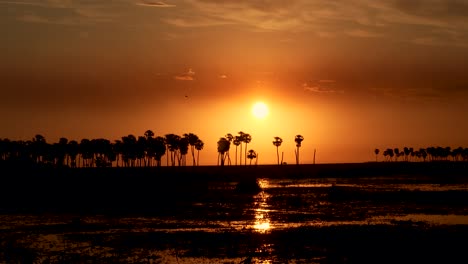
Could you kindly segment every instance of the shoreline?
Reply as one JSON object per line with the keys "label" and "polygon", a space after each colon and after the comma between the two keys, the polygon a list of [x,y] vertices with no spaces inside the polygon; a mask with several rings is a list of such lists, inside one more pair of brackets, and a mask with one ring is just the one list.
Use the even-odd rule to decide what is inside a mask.
{"label": "shoreline", "polygon": [[108,177],[156,177],[160,179],[176,177],[183,178],[211,179],[250,178],[304,178],[351,177],[355,178],[366,177],[380,177],[409,175],[410,176],[441,177],[450,177],[455,176],[459,177],[468,176],[468,162],[367,162],[363,163],[337,163],[315,164],[285,165],[264,165],[216,166],[210,165],[206,166],[144,167],[73,168],[65,167],[60,168],[50,167],[20,166],[0,166],[1,178],[19,177],[24,178],[41,176],[46,177],[82,177],[86,178],[93,177],[103,178]]}

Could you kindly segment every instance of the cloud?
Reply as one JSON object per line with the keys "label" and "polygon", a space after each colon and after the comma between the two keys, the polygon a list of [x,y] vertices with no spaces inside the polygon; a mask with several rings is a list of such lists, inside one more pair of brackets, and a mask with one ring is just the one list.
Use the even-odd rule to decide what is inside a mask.
{"label": "cloud", "polygon": [[410,101],[417,100],[434,100],[443,98],[444,96],[442,92],[436,89],[432,88],[421,88],[417,89],[413,88],[401,88],[397,89],[391,88],[372,88],[368,90],[373,94],[391,98]]}
{"label": "cloud", "polygon": [[168,4],[164,2],[160,1],[140,1],[136,3],[137,5],[150,7],[163,8],[172,7],[176,7],[176,5],[172,4]]}
{"label": "cloud", "polygon": [[346,32],[347,35],[355,37],[366,38],[372,38],[383,37],[384,35],[379,33],[375,33],[373,32],[360,29],[354,29],[356,30],[351,30]]}
{"label": "cloud", "polygon": [[0,1],[0,7],[2,4],[22,6],[14,9],[17,13],[15,18],[19,21],[31,23],[41,23],[65,25],[90,25],[98,23],[105,23],[117,21],[121,13],[120,9],[124,3],[125,4],[124,0],[112,2],[99,0],[93,1],[59,0],[27,1]]}
{"label": "cloud", "polygon": [[195,72],[194,72],[191,67],[188,71],[179,75],[174,76],[174,79],[184,81],[191,81],[195,80],[194,75],[195,77]]}
{"label": "cloud", "polygon": [[323,79],[325,80],[320,80],[315,82],[311,82],[314,84],[308,83],[303,83],[302,86],[303,90],[307,92],[315,93],[320,94],[330,94],[339,93],[343,93],[345,92],[341,90],[337,90],[332,87],[336,82],[335,80]]}
{"label": "cloud", "polygon": [[0,4],[11,5],[22,5],[39,6],[44,6],[44,4],[43,3],[33,2],[14,1],[0,1]]}
{"label": "cloud", "polygon": [[[226,25],[236,25],[253,31],[268,32],[279,31],[292,33],[299,32],[311,32],[315,37],[326,38],[345,36],[360,38],[390,38],[394,40],[414,43],[419,45],[419,41],[410,41],[415,38],[426,38],[436,31],[440,32],[435,41],[449,45],[462,41],[468,44],[468,2],[457,0],[414,0],[410,1],[402,0],[384,0],[380,1],[370,0],[331,1],[311,0],[293,0],[287,1],[281,0],[259,1],[237,0],[181,0],[183,8],[169,18],[163,19],[165,23],[178,27],[202,27]],[[458,41],[449,40],[444,42],[443,40],[453,38],[454,33],[459,36]]]}
{"label": "cloud", "polygon": [[336,83],[336,81],[334,80],[327,79],[323,79],[318,81],[320,83]]}
{"label": "cloud", "polygon": [[220,77],[218,78],[224,79],[228,78],[227,75],[223,74],[218,76]]}
{"label": "cloud", "polygon": [[37,23],[51,23],[51,21],[44,17],[39,16],[34,14],[25,14],[27,15],[23,15],[19,17],[18,16],[18,20],[26,22]]}

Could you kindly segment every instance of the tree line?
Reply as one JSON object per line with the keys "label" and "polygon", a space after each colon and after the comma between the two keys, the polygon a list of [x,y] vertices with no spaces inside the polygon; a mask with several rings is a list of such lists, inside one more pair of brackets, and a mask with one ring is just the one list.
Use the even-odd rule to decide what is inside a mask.
{"label": "tree line", "polygon": [[7,139],[0,139],[0,160],[5,161],[27,163],[60,167],[66,166],[74,168],[79,167],[148,167],[161,166],[161,160],[164,155],[167,155],[167,166],[184,166],[187,164],[186,159],[190,152],[193,166],[199,166],[199,152],[204,148],[204,142],[196,135],[192,133],[187,133],[181,136],[174,134],[168,134],[164,136],[155,136],[152,130],[147,130],[143,135],[137,137],[131,134],[113,142],[107,139],[100,138],[96,139],[83,139],[79,142],[65,138],[60,138],[57,143],[48,143],[43,135],[37,134],[32,140],[22,141],[14,141]]}
{"label": "tree line", "polygon": [[[46,166],[80,168],[89,167],[161,167],[162,156],[166,156],[166,166],[187,166],[187,155],[191,161],[191,165],[199,167],[200,152],[204,147],[204,142],[196,135],[192,133],[186,133],[181,136],[174,134],[168,134],[164,136],[157,136],[150,130],[146,130],[142,136],[128,135],[114,141],[102,138],[92,139],[83,139],[79,142],[62,137],[55,143],[49,143],[44,136],[38,134],[30,140],[25,141],[21,140],[15,141],[7,139],[0,139],[0,161],[9,162],[17,162],[21,164],[33,164]],[[247,165],[247,159],[250,165],[257,165],[259,153],[252,149],[247,149],[252,140],[252,135],[241,131],[236,135],[229,133],[219,139],[217,143],[218,159],[217,164],[221,166],[228,165]],[[281,137],[274,137],[273,144],[276,148],[278,166],[283,163],[284,152],[279,159],[279,149],[283,141]],[[295,136],[296,147],[295,151],[296,165],[300,163],[299,152],[304,137],[300,135]],[[230,154],[231,143],[235,146],[235,153],[232,161]]]}
{"label": "tree line", "polygon": [[376,157],[376,161],[378,161],[378,156],[380,153],[384,156],[384,161],[407,161],[405,162],[414,161],[412,162],[423,161],[468,161],[468,148],[464,148],[460,147],[453,149],[450,147],[434,147],[420,148],[416,150],[412,147],[404,147],[403,149],[395,148],[387,148],[382,153],[379,149],[375,149],[374,153]]}

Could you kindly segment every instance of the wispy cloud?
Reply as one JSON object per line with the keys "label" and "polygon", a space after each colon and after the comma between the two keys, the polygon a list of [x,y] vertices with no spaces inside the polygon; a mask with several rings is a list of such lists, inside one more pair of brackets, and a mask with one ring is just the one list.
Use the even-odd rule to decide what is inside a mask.
{"label": "wispy cloud", "polygon": [[318,94],[328,94],[343,93],[345,92],[341,90],[337,90],[333,87],[336,82],[335,80],[325,79],[324,80],[320,80],[312,82],[307,82],[302,84],[302,87],[304,91]]}
{"label": "wispy cloud", "polygon": [[152,7],[161,8],[175,7],[177,6],[173,4],[169,4],[161,1],[139,1],[135,4],[142,6]]}
{"label": "wispy cloud", "polygon": [[44,3],[36,2],[14,1],[0,1],[0,6],[1,4],[6,5],[21,5],[38,6],[44,6]]}
{"label": "wispy cloud", "polygon": [[[404,1],[386,0],[379,1],[369,0],[329,1],[311,0],[292,0],[288,1],[278,0],[265,1],[231,0],[182,0],[181,5],[185,7],[169,19],[163,19],[165,23],[180,27],[201,27],[225,25],[238,25],[256,31],[315,32],[315,36],[327,38],[343,35],[358,38],[374,38],[387,37],[395,40],[410,41],[414,38],[427,38],[435,29],[443,33],[436,37],[440,40],[450,37],[451,31],[468,38],[468,2],[453,0]],[[450,45],[451,41],[437,41]],[[406,33],[411,31],[413,35],[409,38]]]}
{"label": "wispy cloud", "polygon": [[16,17],[18,21],[33,23],[42,23],[66,25],[81,25],[112,22],[117,21],[117,17],[119,16],[119,7],[123,4],[125,4],[124,0],[112,2],[98,0],[94,1],[60,0],[24,1],[0,1],[0,5],[14,5],[23,6],[20,8],[14,8],[17,13]]}
{"label": "wispy cloud", "polygon": [[223,74],[218,76],[220,77],[219,78],[223,79],[227,79],[229,77],[227,75]]}
{"label": "wispy cloud", "polygon": [[191,81],[195,80],[195,72],[194,72],[191,67],[187,72],[174,76],[174,79],[182,81]]}
{"label": "wispy cloud", "polygon": [[396,99],[409,101],[422,100],[435,100],[443,98],[444,96],[442,92],[433,88],[421,88],[417,89],[411,88],[404,89],[404,88],[395,89],[389,88],[369,88],[370,93],[377,95]]}
{"label": "wispy cloud", "polygon": [[26,14],[19,17],[18,16],[18,20],[26,22],[37,23],[51,23],[51,21],[44,17],[39,16],[34,14]]}
{"label": "wispy cloud", "polygon": [[382,34],[369,31],[360,29],[354,29],[356,30],[352,30],[345,32],[348,35],[353,37],[368,38],[373,38],[382,37],[386,36]]}

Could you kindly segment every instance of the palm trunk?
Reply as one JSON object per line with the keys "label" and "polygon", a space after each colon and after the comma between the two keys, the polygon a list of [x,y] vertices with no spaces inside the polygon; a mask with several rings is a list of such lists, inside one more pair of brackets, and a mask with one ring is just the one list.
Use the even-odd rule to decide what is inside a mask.
{"label": "palm trunk", "polygon": [[237,165],[237,150],[238,146],[236,146],[235,157],[235,165]]}
{"label": "palm trunk", "polygon": [[244,158],[244,165],[246,165],[247,153],[247,142],[246,144],[245,151],[244,155],[245,153]]}
{"label": "palm trunk", "polygon": [[278,145],[277,148],[277,163],[279,166],[279,154]]}
{"label": "palm trunk", "polygon": [[239,165],[242,165],[242,161],[241,163],[242,159],[242,142],[240,145],[239,161]]}
{"label": "palm trunk", "polygon": [[193,161],[193,166],[197,165],[196,164],[196,162],[194,152],[194,146],[191,146],[191,149]]}

